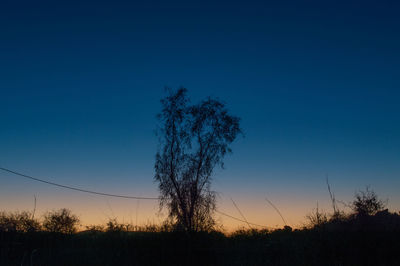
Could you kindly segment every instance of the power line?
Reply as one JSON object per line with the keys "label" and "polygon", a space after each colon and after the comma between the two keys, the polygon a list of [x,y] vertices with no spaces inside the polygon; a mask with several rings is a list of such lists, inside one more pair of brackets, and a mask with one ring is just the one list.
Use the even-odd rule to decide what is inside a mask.
{"label": "power line", "polygon": [[98,195],[104,196],[121,198],[132,199],[153,200],[158,200],[158,198],[154,197],[139,197],[135,196],[121,195],[105,193],[88,190],[70,186],[68,186],[52,182],[37,178],[27,175],[20,173],[4,168],[0,167],[0,170],[2,170],[16,175],[40,182],[59,187],[71,190]]}
{"label": "power line", "polygon": [[[140,197],[124,195],[112,194],[93,191],[65,185],[60,184],[33,177],[28,175],[17,172],[6,168],[0,167],[0,170],[16,175],[30,179],[39,182],[59,187],[66,189],[82,192],[92,194],[103,196],[112,197],[131,199],[155,200],[157,200],[160,198],[150,197]],[[235,220],[241,222],[260,227],[268,228],[265,226],[249,222],[236,217],[232,216],[221,211],[215,210],[217,213]]]}

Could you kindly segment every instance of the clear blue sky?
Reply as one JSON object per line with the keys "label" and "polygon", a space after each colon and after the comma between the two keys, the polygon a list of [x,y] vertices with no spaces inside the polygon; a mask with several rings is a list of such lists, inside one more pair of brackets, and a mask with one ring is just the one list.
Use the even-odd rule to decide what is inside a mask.
{"label": "clear blue sky", "polygon": [[[323,205],[328,199],[324,175],[329,174],[332,186],[340,200],[350,200],[355,191],[369,185],[383,198],[388,198],[391,209],[400,209],[400,27],[400,4],[396,1],[281,1],[239,2],[171,1],[160,3],[153,1],[75,1],[3,1],[0,8],[0,166],[58,182],[106,192],[157,197],[157,186],[152,180],[157,141],[154,132],[164,86],[175,88],[185,86],[194,102],[210,95],[225,101],[231,112],[241,118],[245,136],[233,144],[234,153],[226,161],[226,171],[216,171],[214,189],[221,193],[220,204],[235,214],[228,197],[233,197],[251,219],[270,225],[277,214],[262,200],[267,195],[289,218],[297,209],[302,212],[291,218],[295,224],[319,201]],[[0,209],[31,209],[33,195],[37,195],[42,210],[68,206],[83,217],[92,208],[83,203],[90,197],[41,185],[4,173],[0,173]],[[95,206],[106,213],[116,211],[120,203],[110,206],[109,200],[89,198]],[[267,216],[258,218],[260,211]],[[151,212],[157,207],[146,207]]]}

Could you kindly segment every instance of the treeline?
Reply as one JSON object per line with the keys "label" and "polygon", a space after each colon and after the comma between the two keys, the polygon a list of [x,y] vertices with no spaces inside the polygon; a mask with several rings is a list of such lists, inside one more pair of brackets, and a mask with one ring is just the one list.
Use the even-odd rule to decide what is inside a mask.
{"label": "treeline", "polygon": [[31,212],[10,213],[0,212],[0,265],[375,265],[397,265],[400,260],[400,213],[386,210],[386,203],[378,198],[374,192],[368,188],[356,194],[354,200],[346,205],[351,210],[347,213],[337,206],[335,196],[330,192],[333,212],[327,213],[317,208],[309,214],[305,227],[294,229],[288,226],[275,230],[242,229],[228,235],[215,230],[204,232],[191,232],[179,230],[171,223],[138,227],[128,224],[119,223],[113,218],[105,225],[96,225],[86,226],[84,231],[76,231],[80,220],[68,210],[64,209],[48,212],[37,220]]}
{"label": "treeline", "polygon": [[[385,208],[387,203],[378,198],[375,192],[368,187],[363,191],[356,193],[353,201],[349,203],[341,203],[352,210],[349,212],[345,212],[338,207],[337,201],[332,193],[328,183],[328,187],[331,198],[333,213],[328,213],[318,208],[318,207],[306,216],[307,222],[304,227],[296,230],[323,229],[346,229],[391,230],[400,230],[400,213],[392,212]],[[35,212],[24,211],[22,212],[0,212],[0,232],[17,232],[22,233],[43,231],[56,233],[71,234],[78,232],[78,228],[80,225],[80,219],[68,209],[61,209],[47,212],[40,218],[35,218]],[[112,218],[104,225],[85,225],[83,231],[102,232],[106,232],[123,231],[128,232],[132,231],[153,232],[169,232],[181,229],[175,226],[172,220],[168,220],[160,225],[150,224],[140,226],[118,222],[116,218]],[[265,230],[249,229],[251,231],[270,232],[269,230]],[[240,229],[232,234],[234,235],[247,230]],[[290,226],[285,226],[285,230],[292,230]],[[207,232],[219,231],[214,228]]]}
{"label": "treeline", "polygon": [[42,219],[38,219],[34,217],[34,212],[25,211],[21,212],[0,212],[0,232],[16,232],[23,233],[43,231],[59,233],[71,234],[77,232],[77,227],[79,223],[79,219],[76,215],[72,214],[70,210],[64,208],[62,209],[48,212],[43,215]]}
{"label": "treeline", "polygon": [[115,218],[110,218],[108,222],[104,225],[86,225],[82,227],[80,223],[80,219],[68,209],[64,208],[61,209],[47,212],[40,218],[34,218],[34,212],[25,211],[19,212],[10,212],[0,211],[0,233],[26,233],[43,232],[65,234],[72,234],[90,232],[170,232],[175,231],[174,225],[168,222],[165,222],[159,225],[150,223],[143,225],[133,225],[129,223],[121,223]]}

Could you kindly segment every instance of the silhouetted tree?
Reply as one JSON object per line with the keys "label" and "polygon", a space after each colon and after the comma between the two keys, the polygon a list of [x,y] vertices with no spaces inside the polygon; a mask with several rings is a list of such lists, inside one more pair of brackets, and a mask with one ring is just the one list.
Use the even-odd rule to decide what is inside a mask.
{"label": "silhouetted tree", "polygon": [[385,206],[385,204],[382,200],[378,199],[378,197],[375,192],[371,190],[367,186],[366,191],[359,191],[359,192],[355,194],[355,200],[353,201],[351,206],[357,217],[358,216],[363,216],[374,215],[378,212],[383,210]]}
{"label": "silhouetted tree", "polygon": [[232,150],[228,147],[241,131],[239,125],[239,118],[229,115],[223,103],[210,97],[195,105],[190,106],[186,88],[181,88],[176,91],[168,89],[169,95],[161,100],[162,110],[158,117],[161,125],[158,131],[160,144],[159,150],[156,155],[155,170],[155,180],[159,182],[160,198],[160,207],[167,207],[169,211],[169,217],[175,221],[178,226],[185,230],[190,231],[210,230],[215,224],[212,214],[215,209],[215,194],[211,189],[211,179],[214,167],[218,165],[223,166],[223,157]]}
{"label": "silhouetted tree", "polygon": [[69,234],[76,232],[76,227],[79,223],[79,219],[76,215],[72,214],[70,210],[64,208],[59,210],[46,213],[44,216],[43,226],[45,230],[51,232],[55,232]]}

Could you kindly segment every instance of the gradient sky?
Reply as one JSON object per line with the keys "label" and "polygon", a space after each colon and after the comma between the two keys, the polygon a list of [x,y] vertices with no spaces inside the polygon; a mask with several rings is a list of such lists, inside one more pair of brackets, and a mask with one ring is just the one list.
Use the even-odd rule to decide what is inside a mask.
{"label": "gradient sky", "polygon": [[[325,182],[327,173],[338,200],[350,201],[356,191],[370,185],[381,198],[389,200],[388,208],[399,211],[400,207],[400,3],[396,1],[264,1],[260,2],[170,1],[108,1],[2,1],[0,11],[0,166],[55,182],[104,192],[142,196],[158,196],[157,184],[153,182],[153,168],[157,142],[154,132],[157,123],[156,115],[160,110],[160,99],[165,96],[164,87],[186,87],[194,103],[210,95],[225,101],[231,113],[240,117],[245,135],[233,144],[233,154],[226,158],[226,169],[215,171],[213,187],[219,193],[218,206],[221,211],[240,217],[230,200],[231,196],[249,221],[270,226],[282,226],[282,221],[264,197],[274,202],[291,225],[298,226],[316,205],[329,211],[329,197]],[[115,216],[121,221],[137,223],[157,222],[163,219],[158,213],[157,203],[107,198],[63,190],[0,172],[0,210],[31,210],[36,195],[38,212],[64,207],[70,208],[79,215],[84,223],[102,223]],[[216,216],[228,229],[243,225],[224,217]]]}

